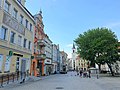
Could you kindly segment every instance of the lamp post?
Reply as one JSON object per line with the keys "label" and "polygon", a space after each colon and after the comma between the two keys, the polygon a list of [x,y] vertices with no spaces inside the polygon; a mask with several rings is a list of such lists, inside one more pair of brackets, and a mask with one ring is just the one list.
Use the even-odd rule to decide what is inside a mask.
{"label": "lamp post", "polygon": [[[99,79],[99,70],[100,69],[96,68],[97,79]],[[98,56],[98,53],[96,53],[95,59],[95,61]]]}

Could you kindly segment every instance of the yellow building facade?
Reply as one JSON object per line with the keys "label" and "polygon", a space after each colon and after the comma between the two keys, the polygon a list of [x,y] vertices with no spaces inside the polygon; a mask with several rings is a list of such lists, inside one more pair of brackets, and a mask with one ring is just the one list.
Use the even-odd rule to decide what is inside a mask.
{"label": "yellow building facade", "polygon": [[[0,76],[1,74],[10,73],[17,72],[17,71],[30,73],[30,69],[31,59],[33,45],[34,29],[34,19],[30,12],[26,9],[24,5],[25,5],[25,0],[0,0]],[[10,55],[11,53],[11,57]]]}
{"label": "yellow building facade", "polygon": [[86,70],[84,71],[88,70],[89,65],[88,67],[88,61],[82,58],[78,55],[76,59],[76,66],[78,70],[82,69],[80,70]]}

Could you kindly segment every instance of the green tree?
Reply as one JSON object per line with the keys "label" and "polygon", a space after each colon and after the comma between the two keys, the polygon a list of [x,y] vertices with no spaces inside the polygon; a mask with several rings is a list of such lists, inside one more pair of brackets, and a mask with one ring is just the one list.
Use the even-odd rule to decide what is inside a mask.
{"label": "green tree", "polygon": [[77,46],[77,51],[79,55],[80,53],[80,56],[87,60],[92,61],[90,62],[98,64],[99,68],[101,65],[101,64],[105,64],[106,63],[110,69],[112,75],[114,75],[114,73],[112,69],[112,64],[119,60],[118,49],[118,40],[115,34],[110,29],[104,28],[95,28],[97,29],[93,29],[86,31],[88,32],[84,32],[84,33],[79,35],[78,38],[75,39],[75,42]]}

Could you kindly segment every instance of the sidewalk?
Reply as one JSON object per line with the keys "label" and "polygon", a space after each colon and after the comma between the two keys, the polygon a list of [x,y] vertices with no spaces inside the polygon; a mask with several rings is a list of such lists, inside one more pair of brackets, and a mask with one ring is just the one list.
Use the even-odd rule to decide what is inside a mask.
{"label": "sidewalk", "polygon": [[52,76],[54,75],[50,75],[48,76],[42,76],[40,77],[30,76],[27,78],[26,79],[24,83],[20,83],[20,81],[17,81],[17,80],[13,82],[8,83],[10,84],[5,83],[4,82],[3,87],[0,86],[0,90],[1,90],[1,88],[10,88],[24,85],[32,83],[38,81],[43,80]]}

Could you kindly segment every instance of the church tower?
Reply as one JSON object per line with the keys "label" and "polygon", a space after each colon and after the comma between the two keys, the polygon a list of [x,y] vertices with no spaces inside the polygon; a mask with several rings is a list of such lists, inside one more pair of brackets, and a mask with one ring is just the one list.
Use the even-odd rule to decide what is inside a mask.
{"label": "church tower", "polygon": [[75,53],[76,49],[74,43],[73,44],[73,49],[72,47],[73,53]]}
{"label": "church tower", "polygon": [[72,70],[76,70],[76,49],[74,44],[73,42],[72,53]]}

